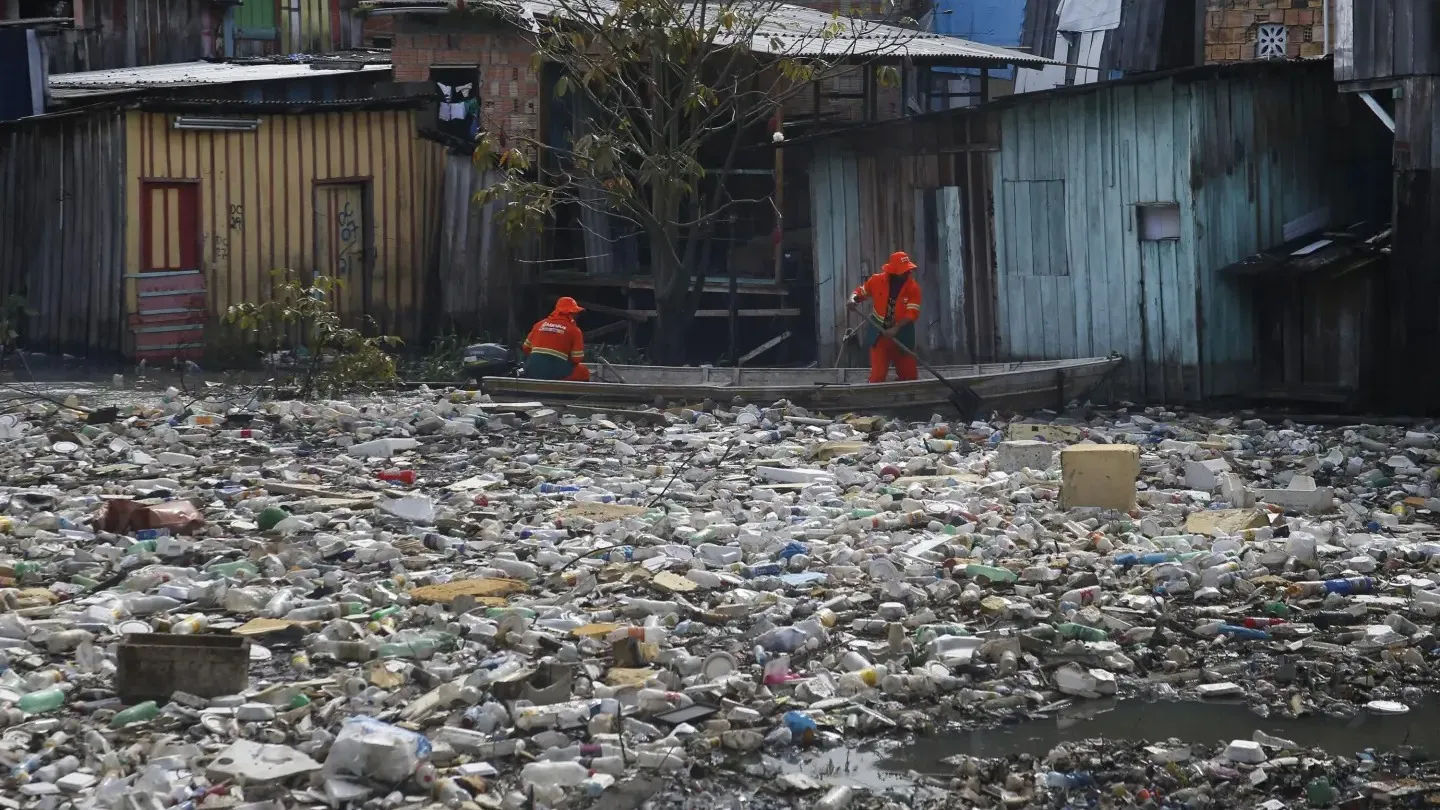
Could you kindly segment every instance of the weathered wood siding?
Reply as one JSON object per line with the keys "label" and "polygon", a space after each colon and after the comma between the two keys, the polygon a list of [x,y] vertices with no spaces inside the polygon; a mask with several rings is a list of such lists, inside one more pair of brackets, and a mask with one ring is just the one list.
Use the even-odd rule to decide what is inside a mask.
{"label": "weathered wood siding", "polygon": [[[1188,185],[1189,105],[1171,101],[1182,90],[1169,80],[1146,84],[1132,84],[1019,102],[1001,113],[1001,152],[995,165],[998,303],[1001,356],[1007,359],[1054,359],[1122,353],[1129,361],[1124,370],[1129,390],[1158,398],[1184,398],[1187,381],[1177,378],[1169,391],[1166,376],[1188,367],[1189,385],[1194,386],[1199,353],[1195,325],[1193,233],[1186,233],[1184,224],[1192,221]],[[1179,203],[1182,232],[1178,241],[1142,243],[1136,231],[1136,204],[1160,202]],[[1182,280],[1180,267],[1190,268]]]}
{"label": "weathered wood siding", "polygon": [[[346,304],[375,318],[382,329],[414,342],[427,333],[424,305],[437,217],[443,154],[440,147],[418,137],[410,110],[354,110],[252,115],[261,122],[255,132],[183,131],[172,128],[174,113],[134,111],[127,113],[126,265],[132,274],[140,270],[140,183],[171,180],[199,182],[200,253],[211,318],[218,318],[233,304],[264,299],[272,287],[271,271],[279,267],[314,272],[328,249],[316,211],[317,193],[329,183],[362,184],[368,209],[365,263],[347,281]],[[137,295],[133,279],[127,287],[127,312],[136,312]]]}
{"label": "weathered wood siding", "polygon": [[[1285,224],[1327,206],[1334,222],[1370,209],[1378,187],[1376,161],[1356,156],[1383,154],[1371,125],[1353,116],[1352,101],[1338,96],[1322,65],[1250,66],[1140,83],[1134,82],[1018,98],[1001,112],[1001,152],[994,165],[1000,353],[1006,359],[1054,359],[1120,352],[1130,359],[1122,378],[1129,395],[1155,401],[1182,401],[1243,392],[1255,377],[1255,313],[1252,291],[1245,283],[1218,275],[1218,269],[1263,248],[1285,241]],[[1179,207],[1178,239],[1150,240],[1140,238],[1138,205],[1168,203]]]}
{"label": "weathered wood siding", "polygon": [[1440,74],[1440,4],[1430,0],[1337,0],[1333,25],[1336,31],[1335,54],[1335,78],[1339,81],[1361,81],[1420,75]]}
{"label": "weathered wood siding", "polygon": [[513,245],[507,239],[499,220],[501,203],[497,202],[479,205],[473,201],[474,195],[500,179],[498,172],[479,172],[468,155],[446,155],[441,190],[437,273],[439,329],[475,336],[487,335],[494,339],[514,337],[520,325],[516,321],[515,292],[524,285],[523,266],[518,262]]}
{"label": "weathered wood siding", "polygon": [[[993,240],[990,228],[990,145],[983,125],[954,125],[942,120],[928,127],[950,130],[940,142],[910,123],[895,123],[866,133],[863,141],[882,146],[865,151],[853,142],[836,141],[816,149],[810,171],[817,342],[818,357],[824,365],[833,362],[847,326],[845,305],[851,292],[868,275],[878,271],[892,251],[907,250],[919,266],[916,276],[922,288],[923,302],[918,345],[930,362],[986,362],[995,357],[994,333]],[[867,361],[852,347],[846,361],[863,365]],[[860,316],[851,315],[847,325],[858,324]]]}
{"label": "weathered wood siding", "polygon": [[59,30],[44,37],[49,70],[52,74],[193,61],[219,55],[216,33],[222,16],[220,6],[205,0],[92,0],[83,4],[84,24]]}
{"label": "weathered wood siding", "polygon": [[1397,171],[1427,170],[1440,169],[1440,75],[1409,77],[1399,81],[1399,97],[1395,101],[1394,161]]}
{"label": "weathered wood siding", "polygon": [[101,355],[119,353],[123,338],[124,181],[125,159],[123,119],[118,111],[61,117],[0,126],[0,211],[6,212],[0,218],[0,298],[14,294],[23,295],[33,313],[23,330],[25,344],[29,349]]}

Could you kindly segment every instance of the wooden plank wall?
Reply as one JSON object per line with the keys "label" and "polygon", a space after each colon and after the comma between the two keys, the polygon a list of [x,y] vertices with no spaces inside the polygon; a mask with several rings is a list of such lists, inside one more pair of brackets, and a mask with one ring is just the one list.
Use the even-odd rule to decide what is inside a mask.
{"label": "wooden plank wall", "polygon": [[117,354],[123,343],[122,276],[123,272],[124,128],[120,112],[108,112],[61,117],[0,127],[0,211],[6,212],[0,219],[0,298],[15,294],[23,295],[34,314],[23,332],[27,349],[97,355]]}
{"label": "wooden plank wall", "polygon": [[[932,362],[986,362],[995,358],[993,239],[990,228],[990,176],[988,147],[955,147],[969,133],[976,138],[986,137],[984,127],[950,126],[937,139],[913,130],[913,123],[896,123],[870,134],[869,143],[886,143],[887,149],[858,152],[853,144],[837,142],[820,147],[812,159],[810,178],[818,356],[823,364],[831,363],[847,326],[845,304],[852,291],[864,278],[878,270],[892,251],[905,250],[916,260],[923,298],[920,347]],[[852,365],[868,362],[853,347],[845,360]],[[849,325],[859,323],[859,315],[851,315]]]}
{"label": "wooden plank wall", "polygon": [[1213,270],[1285,240],[1285,224],[1320,208],[1329,208],[1331,223],[1382,216],[1386,209],[1387,134],[1353,96],[1338,94],[1322,67],[1267,74],[1248,80],[1213,80],[1192,84],[1191,186],[1195,191],[1195,226],[1200,234],[1198,265],[1204,329],[1203,357],[1206,395],[1241,393],[1254,383],[1256,320],[1268,314],[1254,311],[1248,285],[1216,275]]}
{"label": "wooden plank wall", "polygon": [[[1018,103],[1002,112],[1001,152],[994,164],[1000,356],[1009,360],[1058,359],[1121,353],[1127,358],[1122,386],[1130,395],[1185,398],[1180,381],[1170,391],[1164,363],[1195,366],[1193,285],[1187,290],[1178,277],[1183,257],[1142,256],[1135,228],[1135,204],[1162,201],[1181,203],[1182,223],[1189,213],[1184,139],[1175,140],[1174,108],[1169,98],[1178,91],[1172,81],[1116,86]],[[1063,182],[1064,207],[1037,204],[1025,191],[1037,182]],[[1156,340],[1165,333],[1167,310],[1176,339],[1164,343],[1174,354],[1147,355],[1147,333],[1153,329]],[[1053,233],[1056,217],[1063,219],[1064,251],[1037,250],[1038,234]],[[1190,343],[1180,340],[1182,311],[1189,312]],[[1151,285],[1144,285],[1143,259],[1150,259]],[[1188,121],[1181,121],[1178,131],[1187,132]]]}
{"label": "wooden plank wall", "polygon": [[[998,305],[1001,356],[1007,359],[1057,359],[1119,352],[1129,359],[1123,379],[1127,394],[1155,401],[1182,401],[1242,392],[1254,380],[1256,309],[1246,284],[1216,275],[1217,269],[1283,240],[1284,224],[1328,204],[1337,223],[1352,213],[1376,211],[1374,178],[1385,153],[1371,127],[1335,108],[1342,102],[1323,66],[1261,68],[1187,81],[1175,79],[1113,85],[1039,98],[1020,98],[1001,112],[1001,152],[995,164]],[[1150,242],[1139,238],[1136,205],[1155,202],[1179,204],[1180,239]],[[1037,204],[1030,191],[1039,183],[1064,182],[1064,207]],[[1050,249],[1055,216],[1065,217],[1066,250],[1062,256]]]}
{"label": "wooden plank wall", "polygon": [[1394,160],[1397,171],[1440,169],[1440,76],[1421,76],[1401,80],[1401,94],[1395,104]]}
{"label": "wooden plank wall", "polygon": [[517,326],[512,305],[515,291],[521,286],[523,272],[499,222],[501,202],[478,205],[473,202],[474,194],[497,181],[500,173],[476,171],[468,155],[446,155],[441,190],[437,273],[439,329],[500,340],[516,337]]}
{"label": "wooden plank wall", "polygon": [[1341,81],[1380,79],[1392,77],[1440,74],[1440,5],[1430,0],[1341,0],[1337,4],[1335,78]]}
{"label": "wooden plank wall", "polygon": [[[202,253],[211,318],[219,318],[232,304],[265,298],[272,287],[271,270],[286,267],[307,272],[315,270],[317,243],[314,203],[316,182],[342,180],[368,183],[372,225],[371,298],[366,308],[383,330],[415,343],[429,332],[423,314],[437,222],[443,153],[441,147],[417,137],[411,110],[349,110],[287,114],[262,114],[256,132],[179,131],[172,128],[172,114],[136,111],[127,114],[127,266],[133,274],[139,268],[139,183],[144,180],[199,180]],[[128,311],[134,312],[136,298],[132,282],[127,290]]]}
{"label": "wooden plank wall", "polygon": [[1435,313],[1440,301],[1440,275],[1436,274],[1437,258],[1440,254],[1440,170],[1426,169],[1397,172],[1395,180],[1396,198],[1395,235],[1385,308],[1387,397],[1391,405],[1413,413],[1434,413],[1440,405],[1440,362],[1434,348],[1440,339],[1440,324]]}
{"label": "wooden plank wall", "polygon": [[50,74],[194,61],[216,55],[213,37],[208,34],[220,21],[219,7],[206,0],[113,0],[106,2],[92,0],[84,5],[85,25],[65,29],[44,38]]}

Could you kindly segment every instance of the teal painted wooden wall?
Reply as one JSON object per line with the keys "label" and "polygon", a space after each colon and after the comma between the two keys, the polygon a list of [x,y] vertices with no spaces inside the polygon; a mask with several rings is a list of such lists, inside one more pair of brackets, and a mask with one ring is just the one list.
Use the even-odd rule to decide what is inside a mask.
{"label": "teal painted wooden wall", "polygon": [[[1373,160],[1369,129],[1352,120],[1351,100],[1338,95],[1323,65],[1292,64],[1112,85],[1018,100],[1000,111],[1001,149],[993,159],[999,352],[1006,359],[1057,359],[1119,352],[1130,359],[1120,377],[1124,395],[1151,401],[1184,401],[1240,393],[1255,385],[1255,308],[1249,283],[1221,276],[1219,268],[1286,239],[1284,224],[1328,206],[1332,223],[1344,223],[1368,207],[1370,194],[1356,192],[1357,165]],[[1137,205],[1171,202],[1179,207],[1178,238],[1156,241],[1140,239]]]}

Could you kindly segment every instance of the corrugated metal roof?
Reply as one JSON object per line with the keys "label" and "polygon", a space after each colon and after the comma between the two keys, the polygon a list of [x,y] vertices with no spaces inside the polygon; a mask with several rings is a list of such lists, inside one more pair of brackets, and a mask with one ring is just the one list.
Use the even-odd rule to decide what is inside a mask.
{"label": "corrugated metal roof", "polygon": [[363,65],[358,69],[312,68],[310,63],[266,63],[244,64],[213,62],[182,63],[51,75],[49,81],[50,90],[142,89],[146,88],[221,85],[233,83],[327,77],[338,73],[389,70],[389,63]]}
{"label": "corrugated metal roof", "polygon": [[[1060,63],[1050,59],[1003,47],[982,44],[956,37],[908,29],[884,23],[837,16],[829,12],[800,6],[760,0],[755,13],[763,15],[750,47],[753,52],[792,57],[925,58],[977,64],[1009,64],[1033,67]],[[489,6],[498,9],[508,8],[521,17],[558,15],[581,16],[580,12],[607,13],[608,0],[576,0],[562,4],[557,0],[496,0],[490,4],[467,0],[470,7]],[[466,5],[463,0],[360,0],[360,8],[389,13],[435,13]],[[719,8],[707,4],[708,13],[718,13]]]}

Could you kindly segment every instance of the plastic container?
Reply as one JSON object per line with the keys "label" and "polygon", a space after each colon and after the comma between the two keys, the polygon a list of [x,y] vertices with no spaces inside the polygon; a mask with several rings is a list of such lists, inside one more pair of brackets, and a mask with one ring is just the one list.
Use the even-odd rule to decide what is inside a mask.
{"label": "plastic container", "polygon": [[132,723],[145,722],[159,715],[159,709],[155,701],[146,701],[116,713],[111,722],[111,728],[119,729]]}
{"label": "plastic container", "polygon": [[63,706],[66,700],[66,692],[61,688],[56,686],[22,695],[17,702],[18,709],[27,714],[39,714],[54,711]]}

